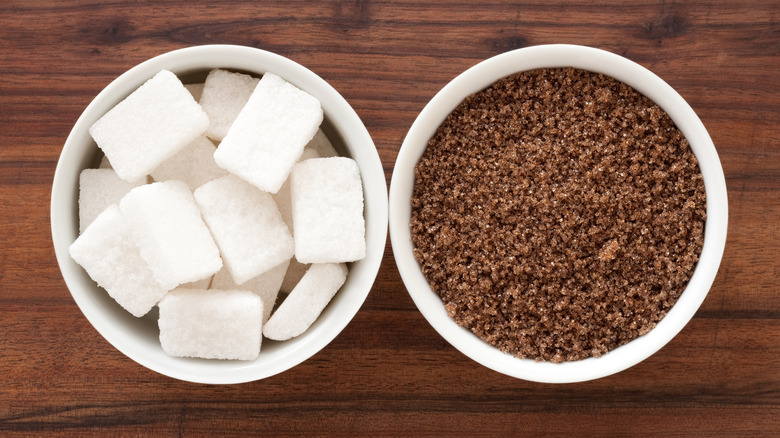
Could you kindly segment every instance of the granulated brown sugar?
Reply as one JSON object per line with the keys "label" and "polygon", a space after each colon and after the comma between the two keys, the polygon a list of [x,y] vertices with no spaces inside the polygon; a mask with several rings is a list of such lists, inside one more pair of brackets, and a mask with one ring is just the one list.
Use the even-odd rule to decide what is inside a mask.
{"label": "granulated brown sugar", "polygon": [[433,290],[441,297],[452,319],[489,343],[516,356],[554,362],[571,361],[601,355],[650,331],[675,303],[689,281],[702,248],[705,216],[705,191],[697,161],[683,135],[661,108],[625,84],[606,76],[569,68],[536,70],[513,75],[466,99],[439,127],[415,169],[411,226],[415,257]]}

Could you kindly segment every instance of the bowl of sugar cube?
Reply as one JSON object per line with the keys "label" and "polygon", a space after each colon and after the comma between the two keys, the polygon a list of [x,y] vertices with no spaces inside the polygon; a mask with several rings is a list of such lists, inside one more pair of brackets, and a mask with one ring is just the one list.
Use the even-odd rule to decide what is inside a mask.
{"label": "bowl of sugar cube", "polygon": [[308,69],[287,58],[255,48],[229,45],[205,45],[175,50],[143,62],[111,82],[85,109],[67,138],[55,171],[51,199],[51,229],[57,260],[70,293],[86,318],[109,343],[134,361],[158,373],[184,381],[213,384],[234,384],[264,379],[294,367],[320,351],[342,331],[358,311],[372,287],[384,252],[388,222],[386,181],[381,163],[370,135],[354,110],[332,86]]}

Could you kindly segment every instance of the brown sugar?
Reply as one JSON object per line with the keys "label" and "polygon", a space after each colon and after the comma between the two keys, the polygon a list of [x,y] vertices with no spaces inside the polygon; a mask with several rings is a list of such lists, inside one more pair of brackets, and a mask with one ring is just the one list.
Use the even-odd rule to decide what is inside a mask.
{"label": "brown sugar", "polygon": [[705,190],[697,161],[684,136],[660,107],[627,85],[604,75],[569,68],[535,70],[512,75],[465,99],[441,124],[415,168],[411,226],[415,257],[433,290],[441,297],[452,319],[489,343],[514,356],[554,362],[570,361],[601,355],[650,331],[675,303],[691,277],[702,248],[705,216]]}

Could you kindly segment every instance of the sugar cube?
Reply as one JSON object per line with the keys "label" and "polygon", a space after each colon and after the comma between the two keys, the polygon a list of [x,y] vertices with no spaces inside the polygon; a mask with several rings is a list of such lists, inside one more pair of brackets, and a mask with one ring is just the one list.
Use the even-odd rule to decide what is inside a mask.
{"label": "sugar cube", "polygon": [[157,281],[170,290],[180,284],[201,280],[216,273],[222,266],[219,251],[200,214],[191,192],[182,181],[166,181],[137,187],[129,192],[120,202],[120,210],[127,220],[133,236],[140,250],[141,257],[147,262]]}
{"label": "sugar cube", "polygon": [[208,117],[175,75],[168,71],[162,70],[109,111],[90,127],[89,132],[108,158],[112,166],[120,177],[128,181],[135,181],[146,175],[157,166],[183,148],[204,132],[208,126]]}
{"label": "sugar cube", "polygon": [[292,236],[294,236],[294,232],[292,220],[292,215],[290,195],[290,183],[288,178],[283,184],[278,191],[274,194],[272,196],[279,210],[284,222],[287,226]]}
{"label": "sugar cube", "polygon": [[185,88],[190,92],[196,102],[199,102],[201,98],[205,83],[196,83],[194,84],[184,84]]}
{"label": "sugar cube", "polygon": [[313,264],[290,294],[286,298],[263,327],[263,334],[270,339],[282,341],[300,335],[310,327],[346,280],[348,270],[344,264]]}
{"label": "sugar cube", "polygon": [[79,184],[79,232],[83,233],[91,222],[109,205],[116,203],[133,188],[146,183],[145,177],[133,182],[129,182],[122,179],[111,169],[85,169],[80,173]]}
{"label": "sugar cube", "polygon": [[144,316],[169,290],[157,282],[147,264],[141,257],[139,250],[132,237],[130,230],[117,205],[113,203],[103,211],[69,248],[69,252],[73,259],[86,270],[89,276],[126,310],[137,317]]}
{"label": "sugar cube", "polygon": [[192,191],[207,182],[228,174],[225,170],[216,165],[213,157],[216,147],[206,136],[200,136],[183,149],[151,171],[151,175],[155,181],[179,180],[185,182]]}
{"label": "sugar cube", "polygon": [[290,188],[295,245],[295,256],[300,263],[333,263],[354,261],[364,258],[366,250],[365,237],[365,222],[363,214],[363,197],[362,186],[358,167],[354,160],[344,157],[310,159],[296,164],[290,176]]}
{"label": "sugar cube", "polygon": [[98,168],[101,169],[112,169],[112,167],[107,157],[104,155],[102,158]]}
{"label": "sugar cube", "polygon": [[299,158],[298,162],[313,158],[319,158],[321,157],[317,150],[316,150],[312,148],[306,147],[303,151],[300,158]]}
{"label": "sugar cube", "polygon": [[323,119],[322,107],[317,99],[275,75],[267,72],[260,81],[215,153],[215,160],[219,166],[244,179],[262,190],[272,193],[276,193],[288,176],[291,169],[301,155],[306,144],[312,139]]}
{"label": "sugar cube", "polygon": [[263,302],[257,295],[249,291],[227,290],[176,289],[168,293],[159,303],[159,324],[161,348],[169,355],[177,357],[193,357],[211,359],[252,360],[257,358],[261,349]]}
{"label": "sugar cube", "polygon": [[228,175],[203,185],[195,191],[194,196],[203,217],[220,249],[225,265],[231,274],[235,282],[239,285],[279,265],[292,257],[294,250],[293,239],[271,195],[256,188],[234,175]]}
{"label": "sugar cube", "polygon": [[290,293],[301,279],[310,266],[309,264],[303,264],[297,261],[297,260],[294,256],[290,261],[290,262],[281,285],[280,287],[280,291],[286,293]]}
{"label": "sugar cube", "polygon": [[328,138],[322,130],[319,128],[317,132],[312,139],[307,145],[307,149],[309,148],[314,150],[318,153],[319,157],[325,158],[337,156],[339,155]]}
{"label": "sugar cube", "polygon": [[203,109],[209,117],[210,123],[206,133],[208,137],[218,141],[222,141],[229,129],[248,100],[259,80],[251,76],[220,69],[212,69],[206,79],[200,103]]}
{"label": "sugar cube", "polygon": [[247,290],[251,291],[260,297],[264,303],[263,324],[267,321],[274,307],[282,281],[288,266],[289,260],[272,269],[256,277],[245,282],[239,286],[233,280],[231,275],[225,267],[216,274],[210,287],[214,289],[231,290]]}
{"label": "sugar cube", "polygon": [[192,289],[210,289],[213,279],[216,275],[213,276],[209,276],[200,280],[195,281],[182,284],[177,288]]}
{"label": "sugar cube", "polygon": [[[276,193],[272,195],[278,207],[284,221],[287,225],[291,233],[293,232],[292,216],[290,196],[290,183],[288,178]],[[319,156],[318,152],[312,148],[306,147],[303,152],[298,162],[313,158],[318,158]]]}

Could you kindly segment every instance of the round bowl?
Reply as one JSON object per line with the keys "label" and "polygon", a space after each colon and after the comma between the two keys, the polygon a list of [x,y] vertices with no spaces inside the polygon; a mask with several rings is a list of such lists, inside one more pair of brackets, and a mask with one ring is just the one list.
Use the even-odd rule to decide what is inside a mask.
{"label": "round bowl", "polygon": [[[225,45],[209,45],[182,49],[163,54],[137,65],[109,84],[87,107],[74,126],[64,145],[55,173],[51,197],[51,221],[53,244],[63,277],[75,301],[88,320],[107,341],[131,359],[156,372],[185,381],[219,384],[238,383],[262,379],[284,371],[308,359],[335,338],[354,316],[366,298],[376,277],[385,247],[387,228],[387,188],[382,165],[370,135],[356,113],[340,94],[320,77],[304,67],[284,57],[255,48]],[[69,255],[68,248],[78,235],[78,188],[79,174],[84,168],[97,167],[102,155],[87,130],[101,116],[162,69],[167,69],[178,75],[186,83],[204,80],[209,70],[216,67],[258,75],[271,71],[320,100],[324,113],[322,128],[340,154],[352,157],[360,168],[364,192],[367,250],[365,258],[351,264],[346,282],[314,324],[302,335],[284,342],[274,342],[264,338],[260,356],[254,361],[211,360],[173,357],[166,355],[160,346],[155,309],[142,318],[135,318],[123,309],[101,289]]]}
{"label": "round bowl", "polygon": [[[728,212],[725,179],[716,150],[703,124],[683,98],[661,79],[645,68],[623,57],[595,48],[570,45],[546,45],[525,48],[504,53],[479,63],[458,76],[437,93],[421,112],[411,127],[402,145],[395,164],[390,187],[390,236],[396,263],[408,292],[423,315],[438,333],[464,354],[484,366],[513,377],[539,382],[562,383],[592,380],[613,374],[633,366],[659,350],[681,330],[699,308],[714,280],[725,246]],[[515,73],[545,67],[573,67],[607,75],[626,83],[655,102],[668,113],[685,136],[698,160],[703,176],[707,200],[706,209],[705,237],[701,256],[689,284],[677,302],[652,331],[600,357],[561,363],[544,362],[518,358],[505,353],[483,341],[467,329],[459,326],[449,317],[441,300],[431,289],[414,257],[409,224],[411,216],[410,200],[414,183],[414,168],[439,125],[467,96],[484,89],[496,81]]]}

